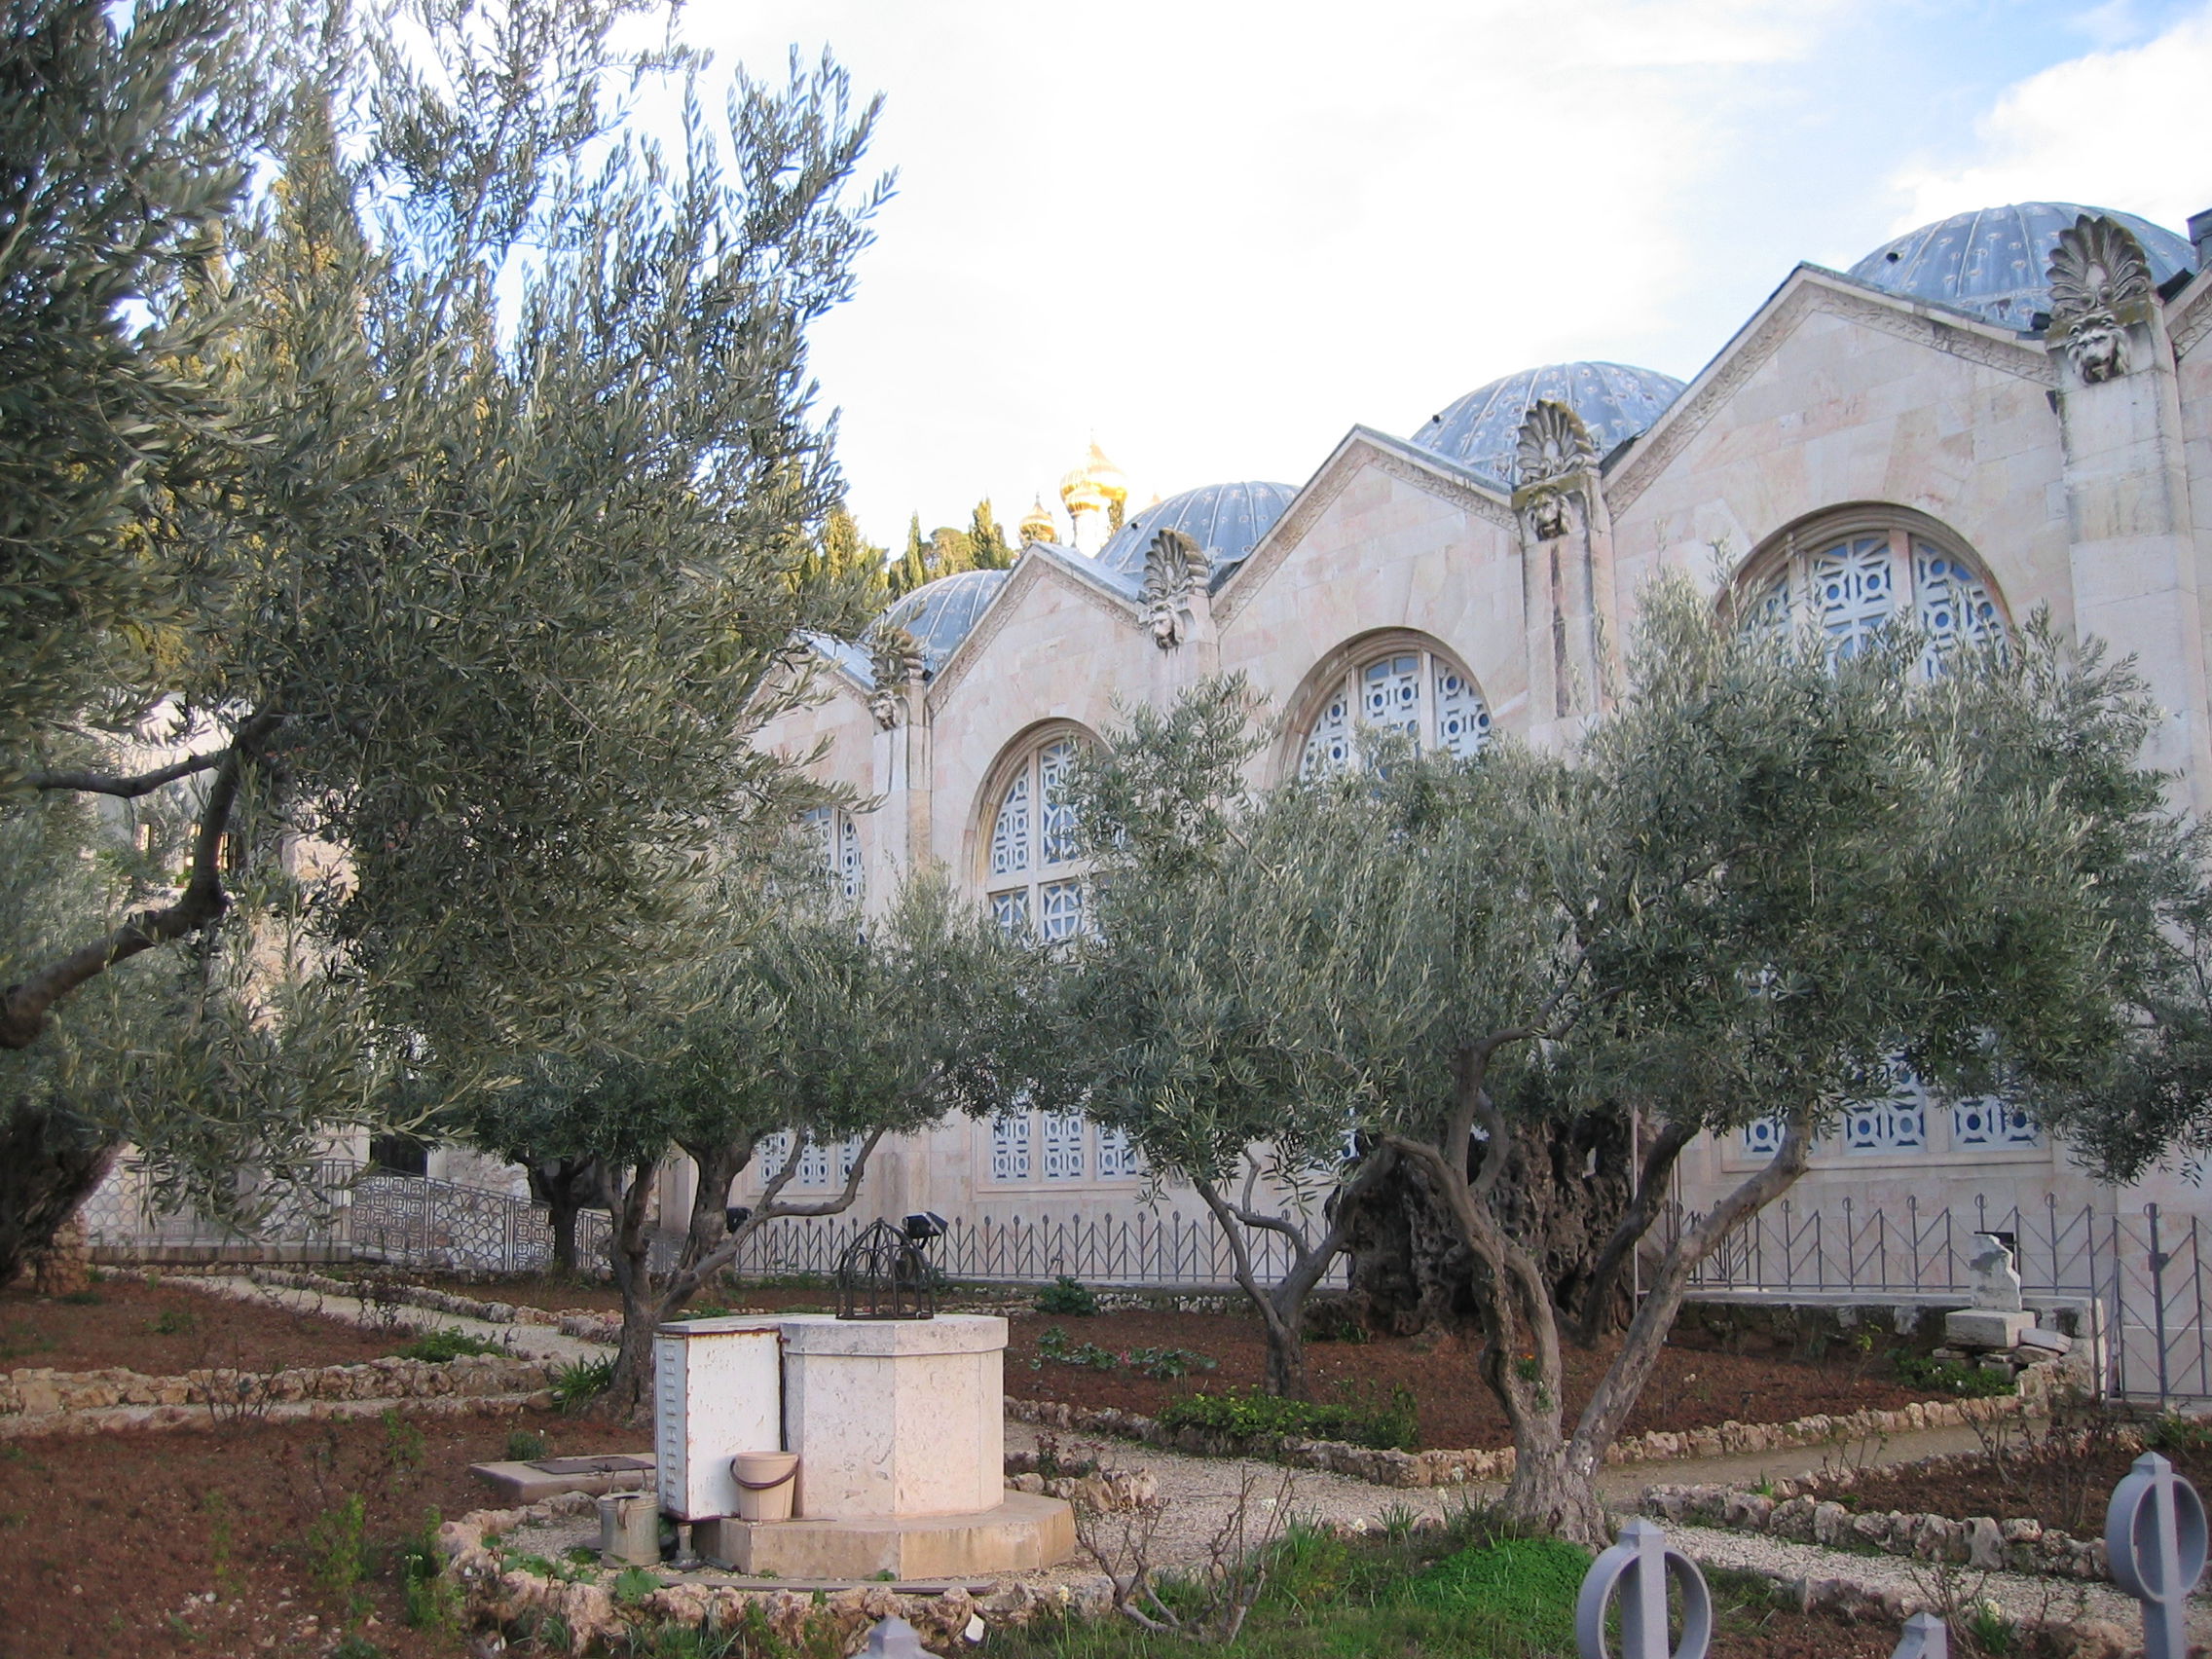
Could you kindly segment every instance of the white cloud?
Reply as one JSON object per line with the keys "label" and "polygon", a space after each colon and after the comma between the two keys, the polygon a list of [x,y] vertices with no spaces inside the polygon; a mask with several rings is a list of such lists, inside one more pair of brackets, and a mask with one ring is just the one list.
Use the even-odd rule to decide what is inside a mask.
{"label": "white cloud", "polygon": [[[2212,90],[2212,4],[2139,46],[2095,52],[2049,67],[2012,86],[1975,125],[1975,152],[1957,163],[1905,169],[1892,179],[1907,203],[1895,222],[1899,231],[1972,208],[2025,200],[2066,201],[2131,211],[2180,231],[2191,213],[2212,206],[2212,147],[2205,143],[2201,125]],[[2088,16],[2106,25],[2129,15],[2125,8],[2103,7]]]}

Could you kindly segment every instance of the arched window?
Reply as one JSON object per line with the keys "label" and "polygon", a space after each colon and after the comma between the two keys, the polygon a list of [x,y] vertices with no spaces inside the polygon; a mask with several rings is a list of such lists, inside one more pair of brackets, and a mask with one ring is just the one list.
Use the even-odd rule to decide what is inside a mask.
{"label": "arched window", "polygon": [[818,866],[831,883],[832,889],[849,902],[859,903],[865,893],[865,873],[857,826],[852,816],[839,807],[818,806],[801,813],[800,823],[814,843]]}
{"label": "arched window", "polygon": [[1320,709],[1307,732],[1300,764],[1301,775],[1309,777],[1349,764],[1356,752],[1355,729],[1361,725],[1405,733],[1419,752],[1438,751],[1460,756],[1476,755],[1490,735],[1492,720],[1487,705],[1466,670],[1423,644],[1406,643],[1362,654],[1325,687]]}
{"label": "arched window", "polygon": [[1933,673],[1943,657],[1963,645],[2003,644],[2009,632],[1995,588],[1968,555],[1944,545],[1934,534],[1902,525],[1831,525],[1825,534],[1792,533],[1779,554],[1753,562],[1740,587],[1746,630],[1785,632],[1812,626],[1825,636],[1837,657],[1856,656],[1893,617],[1910,616],[1929,638],[1925,666]]}
{"label": "arched window", "polygon": [[1049,941],[1069,938],[1083,928],[1083,880],[1069,779],[1078,752],[1078,738],[1063,730],[1033,742],[1019,754],[997,796],[985,855],[985,888],[995,919],[1010,933],[1030,934]]}

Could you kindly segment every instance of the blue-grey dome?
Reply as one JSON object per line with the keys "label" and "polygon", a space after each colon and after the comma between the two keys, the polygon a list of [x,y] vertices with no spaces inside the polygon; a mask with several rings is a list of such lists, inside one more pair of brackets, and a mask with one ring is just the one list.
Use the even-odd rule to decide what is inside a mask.
{"label": "blue-grey dome", "polygon": [[1148,506],[1131,518],[1102,546],[1096,560],[1100,566],[1141,584],[1147,546],[1161,529],[1175,529],[1192,537],[1207,554],[1215,573],[1244,559],[1286,508],[1297,492],[1292,486],[1265,481],[1242,481],[1210,485],[1187,491]]}
{"label": "blue-grey dome", "polygon": [[909,632],[923,648],[926,670],[933,675],[970,632],[1010,575],[1006,570],[977,570],[949,574],[931,581],[901,597],[884,611],[882,620]]}
{"label": "blue-grey dome", "polygon": [[[2046,272],[2059,234],[2083,214],[2100,215],[2111,210],[2062,203],[2026,203],[1961,213],[1915,230],[1877,248],[1849,269],[1852,277],[1901,296],[1964,310],[1999,326],[2028,333],[2050,305]],[[2109,215],[2136,237],[2149,256],[2155,283],[2194,266],[2194,249],[2182,237],[2133,215],[2112,211]]]}
{"label": "blue-grey dome", "polygon": [[1654,371],[1616,363],[1584,361],[1540,366],[1495,380],[1454,401],[1412,435],[1413,443],[1462,463],[1506,489],[1512,485],[1519,429],[1530,409],[1541,399],[1567,404],[1584,421],[1600,457],[1647,428],[1683,389],[1683,383]]}

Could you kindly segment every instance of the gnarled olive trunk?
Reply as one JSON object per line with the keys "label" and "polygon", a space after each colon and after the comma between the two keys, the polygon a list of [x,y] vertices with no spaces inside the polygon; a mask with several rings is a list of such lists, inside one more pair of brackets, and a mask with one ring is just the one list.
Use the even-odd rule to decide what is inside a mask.
{"label": "gnarled olive trunk", "polygon": [[[1621,1299],[1616,1274],[1601,1272],[1608,1239],[1630,1203],[1629,1127],[1625,1113],[1586,1113],[1565,1122],[1517,1125],[1493,1207],[1507,1235],[1533,1253],[1557,1308],[1585,1309],[1593,1292],[1608,1305]],[[1404,1336],[1423,1330],[1464,1330],[1479,1324],[1473,1282],[1478,1264],[1435,1181],[1414,1161],[1400,1161],[1358,1202],[1346,1234],[1351,1306],[1362,1320],[1378,1331]],[[1475,1143],[1468,1152],[1469,1175],[1482,1157],[1484,1143]]]}
{"label": "gnarled olive trunk", "polygon": [[18,1101],[0,1122],[0,1288],[13,1282],[31,1258],[50,1248],[57,1233],[107,1176],[120,1150],[119,1143],[39,1107]]}
{"label": "gnarled olive trunk", "polygon": [[578,1218],[584,1208],[611,1206],[600,1159],[550,1159],[528,1165],[528,1179],[533,1198],[547,1205],[549,1225],[553,1235],[553,1259],[558,1272],[573,1276],[578,1268],[576,1240]]}

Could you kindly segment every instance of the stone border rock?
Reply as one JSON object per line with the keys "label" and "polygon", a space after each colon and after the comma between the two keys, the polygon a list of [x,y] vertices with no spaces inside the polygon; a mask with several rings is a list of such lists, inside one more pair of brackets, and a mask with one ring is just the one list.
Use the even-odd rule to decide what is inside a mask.
{"label": "stone border rock", "polygon": [[[1765,1533],[1792,1541],[1837,1547],[1867,1546],[1890,1555],[1987,1570],[2088,1580],[2111,1579],[2108,1550],[2102,1537],[2077,1537],[2032,1517],[1970,1517],[1963,1520],[1923,1512],[1859,1512],[1822,1494],[1855,1488],[1862,1471],[1847,1468],[1775,1483],[1770,1493],[1720,1485],[1655,1485],[1644,1492],[1641,1507],[1646,1514],[1675,1523]],[[1908,1471],[1936,1476],[1983,1457],[1978,1452],[1939,1456],[1873,1471],[1884,1476]],[[2114,1437],[2121,1450],[2140,1450],[2144,1443],[2140,1431],[2122,1427]]]}
{"label": "stone border rock", "polygon": [[220,1414],[203,1406],[130,1406],[37,1416],[0,1416],[0,1441],[95,1435],[131,1430],[215,1430],[244,1420],[254,1424],[360,1418],[393,1413],[406,1418],[489,1417],[553,1411],[557,1403],[549,1389],[531,1393],[483,1396],[446,1396],[393,1400],[318,1400],[259,1406],[243,1417]]}
{"label": "stone border rock", "polygon": [[[1155,1419],[1114,1408],[1078,1408],[1065,1403],[1010,1399],[1005,1404],[1009,1419],[1049,1427],[1124,1437],[1168,1450],[1208,1456],[1255,1456],[1339,1474],[1389,1488],[1410,1489],[1507,1480],[1514,1467],[1514,1450],[1432,1450],[1414,1453],[1359,1447],[1347,1443],[1267,1436],[1242,1439],[1195,1428],[1168,1429]],[[1652,1432],[1619,1439],[1605,1452],[1606,1464],[1669,1461],[1758,1453],[1994,1420],[2032,1412],[2042,1392],[2025,1388],[2021,1393],[1974,1399],[1916,1402],[1895,1411],[1870,1409],[1843,1415],[1818,1414],[1785,1422],[1748,1424],[1730,1420],[1711,1429]]]}
{"label": "stone border rock", "polygon": [[554,1578],[510,1566],[485,1536],[594,1511],[597,1498],[586,1493],[564,1493],[526,1508],[475,1511],[440,1526],[437,1542],[448,1573],[461,1587],[466,1614],[503,1627],[555,1615],[567,1623],[573,1651],[584,1651],[592,1641],[613,1641],[631,1625],[662,1620],[695,1627],[709,1620],[725,1629],[756,1607],[772,1632],[793,1650],[808,1650],[827,1634],[841,1653],[856,1653],[876,1621],[896,1614],[915,1625],[926,1646],[942,1652],[973,1644],[975,1620],[987,1628],[1024,1625],[1042,1616],[1099,1616],[1111,1609],[1111,1588],[1102,1574],[1049,1587],[1014,1582],[979,1599],[956,1584],[936,1595],[900,1594],[884,1583],[832,1592],[751,1588],[682,1582],[662,1586],[633,1607],[619,1607],[601,1578],[613,1578],[606,1569],[584,1568],[575,1579]]}
{"label": "stone border rock", "polygon": [[556,1368],[540,1361],[496,1355],[465,1355],[442,1362],[387,1357],[355,1364],[264,1372],[232,1368],[201,1368],[176,1376],[149,1377],[121,1367],[67,1373],[45,1368],[14,1369],[0,1384],[0,1417],[54,1417],[130,1406],[205,1406],[220,1411],[250,1414],[273,1404],[312,1401],[377,1400],[534,1394],[549,1387]]}

